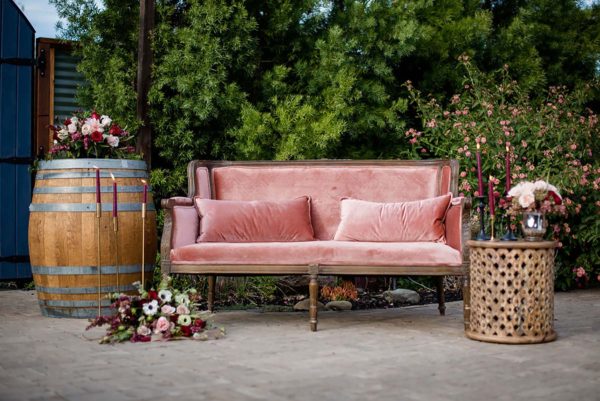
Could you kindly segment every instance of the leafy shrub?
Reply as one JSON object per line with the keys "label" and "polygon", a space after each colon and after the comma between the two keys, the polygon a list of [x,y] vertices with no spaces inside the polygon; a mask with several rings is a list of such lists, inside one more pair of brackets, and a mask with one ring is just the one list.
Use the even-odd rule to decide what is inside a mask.
{"label": "leafy shrub", "polygon": [[[425,157],[442,157],[459,159],[461,167],[459,189],[461,195],[474,197],[477,193],[476,144],[481,145],[482,165],[485,177],[491,174],[497,196],[505,192],[506,171],[504,163],[508,147],[512,168],[511,181],[544,179],[557,186],[564,198],[562,214],[551,218],[551,228],[547,235],[559,241],[557,287],[565,290],[573,285],[577,267],[583,267],[587,276],[598,277],[600,273],[600,163],[596,155],[600,152],[598,137],[598,117],[585,103],[599,86],[597,81],[572,91],[563,86],[549,88],[543,101],[532,101],[516,81],[512,79],[507,66],[491,74],[485,74],[472,65],[467,56],[461,56],[460,60],[466,71],[462,92],[451,97],[445,105],[432,97],[424,98],[410,82],[406,84],[412,103],[421,119],[422,131],[412,128],[405,132],[405,137],[410,146],[403,156],[412,158]],[[505,210],[501,208],[496,215],[503,218]]]}
{"label": "leafy shrub", "polygon": [[326,285],[321,290],[321,297],[329,301],[354,301],[358,299],[358,294],[357,290],[355,286],[352,282],[348,281],[344,281],[340,286],[331,287]]}

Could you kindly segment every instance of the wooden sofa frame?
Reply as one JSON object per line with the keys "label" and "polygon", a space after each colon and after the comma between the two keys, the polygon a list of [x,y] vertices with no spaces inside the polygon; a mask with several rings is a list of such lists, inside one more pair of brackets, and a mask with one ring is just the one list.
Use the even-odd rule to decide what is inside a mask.
{"label": "wooden sofa frame", "polygon": [[459,272],[456,267],[388,266],[274,265],[215,265],[193,264],[177,265],[170,262],[171,241],[173,224],[172,220],[173,206],[191,206],[196,192],[195,174],[198,167],[205,167],[209,169],[210,188],[201,188],[200,191],[208,191],[214,199],[213,168],[232,166],[262,166],[276,164],[282,166],[353,166],[368,165],[391,166],[412,166],[435,165],[440,167],[450,166],[451,170],[450,190],[457,195],[459,166],[457,160],[320,160],[298,161],[210,161],[193,160],[188,165],[188,196],[163,199],[161,205],[165,212],[163,234],[161,240],[161,271],[163,276],[171,274],[202,274],[207,276],[208,286],[208,309],[213,312],[214,306],[216,276],[282,275],[308,275],[310,279],[309,284],[310,310],[310,331],[317,331],[317,302],[319,289],[317,279],[319,275],[382,276],[396,276],[411,275],[432,276],[436,278],[436,286],[438,297],[438,309],[441,316],[445,315],[445,299],[443,277],[449,275],[462,277],[465,330],[469,328],[470,306],[469,273],[469,254],[466,241],[470,238],[470,199],[463,200],[462,223],[462,240],[463,262]]}

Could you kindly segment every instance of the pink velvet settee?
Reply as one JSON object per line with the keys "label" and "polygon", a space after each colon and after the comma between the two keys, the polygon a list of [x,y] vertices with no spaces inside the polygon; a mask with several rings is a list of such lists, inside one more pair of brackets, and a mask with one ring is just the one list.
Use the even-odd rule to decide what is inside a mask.
{"label": "pink velvet settee", "polygon": [[[317,160],[319,161],[244,162],[192,161],[188,167],[188,197],[176,197],[162,200],[162,205],[165,211],[165,223],[161,245],[162,273],[207,274],[209,283],[208,308],[213,309],[216,276],[249,275],[310,275],[310,328],[315,331],[317,326],[318,275],[388,276],[403,275],[427,275],[436,277],[440,315],[445,313],[443,279],[445,275],[464,276],[468,275],[468,262],[465,247],[469,234],[467,206],[463,198],[447,196],[451,200],[443,210],[442,239],[437,241],[386,242],[334,240],[340,221],[340,202],[345,198],[382,203],[419,201],[457,192],[458,162],[453,160],[400,161],[394,160],[373,161]],[[209,199],[236,201],[283,201],[306,196],[310,204],[309,214],[315,239],[289,242],[245,242],[201,241],[202,224],[198,210],[198,200]],[[464,280],[465,319],[468,324],[468,280]],[[412,230],[398,223],[398,230]]]}

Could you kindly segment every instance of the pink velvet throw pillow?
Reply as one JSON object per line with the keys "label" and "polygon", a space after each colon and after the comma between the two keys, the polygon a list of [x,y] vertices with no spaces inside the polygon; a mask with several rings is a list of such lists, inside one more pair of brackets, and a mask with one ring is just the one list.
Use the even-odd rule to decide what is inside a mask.
{"label": "pink velvet throw pillow", "polygon": [[447,195],[417,201],[390,203],[381,203],[350,199],[341,199],[341,220],[333,240],[348,241],[397,242],[445,242],[445,234],[444,219],[452,196],[449,192]]}
{"label": "pink velvet throw pillow", "polygon": [[200,217],[200,234],[196,242],[279,242],[310,241],[314,239],[314,233],[311,222],[310,211],[310,198],[305,196],[293,200],[277,201],[252,201],[218,200],[195,198],[195,204]]}

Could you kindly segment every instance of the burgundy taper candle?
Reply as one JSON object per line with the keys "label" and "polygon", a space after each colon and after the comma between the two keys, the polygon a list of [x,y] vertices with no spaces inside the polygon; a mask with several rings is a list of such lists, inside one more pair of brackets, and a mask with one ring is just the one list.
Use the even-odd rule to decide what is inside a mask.
{"label": "burgundy taper candle", "polygon": [[101,203],[101,196],[100,177],[100,170],[98,167],[94,166],[96,175],[96,203]]}
{"label": "burgundy taper candle", "polygon": [[483,190],[483,186],[482,171],[481,162],[480,145],[478,142],[476,146],[477,147],[476,156],[477,164],[478,184],[478,195],[480,196],[484,196]]}
{"label": "burgundy taper candle", "polygon": [[147,202],[148,185],[146,181],[144,180],[142,180],[143,184],[143,203],[146,204]]}
{"label": "burgundy taper candle", "polygon": [[114,176],[111,172],[111,176],[113,183],[113,204],[112,217],[115,218],[117,217],[118,203],[118,199],[117,184]]}
{"label": "burgundy taper candle", "polygon": [[510,155],[510,151],[509,146],[506,146],[506,154],[505,158],[506,172],[506,190],[507,194],[510,191],[511,187],[511,182]]}
{"label": "burgundy taper candle", "polygon": [[488,186],[488,198],[490,215],[494,215],[495,213],[495,200],[493,186],[493,180],[491,176],[489,177]]}

